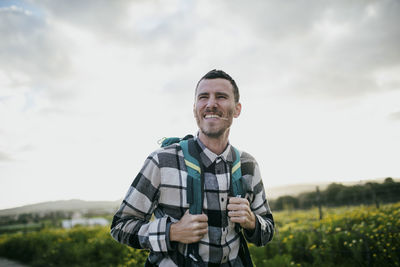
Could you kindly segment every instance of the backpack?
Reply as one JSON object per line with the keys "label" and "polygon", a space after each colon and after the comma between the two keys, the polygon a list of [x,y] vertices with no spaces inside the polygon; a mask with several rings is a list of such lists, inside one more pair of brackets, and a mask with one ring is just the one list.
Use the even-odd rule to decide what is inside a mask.
{"label": "backpack", "polygon": [[[188,200],[190,214],[201,214],[202,212],[204,189],[204,174],[202,166],[200,163],[200,148],[196,141],[194,140],[192,135],[188,135],[182,138],[173,137],[164,139],[161,144],[161,148],[175,143],[179,143],[182,149],[184,155],[184,159],[188,174],[187,181],[187,202]],[[234,163],[230,167],[231,174],[230,191],[230,195],[244,197],[244,192],[242,183],[242,179],[240,157],[240,152],[234,147]]]}
{"label": "backpack", "polygon": [[[204,192],[204,173],[200,157],[200,153],[201,149],[198,144],[194,139],[192,135],[187,135],[183,138],[173,137],[161,139],[161,148],[175,143],[179,143],[184,155],[184,159],[188,174],[187,179],[187,201],[189,205],[189,210],[190,214],[201,214],[202,212]],[[233,163],[230,167],[231,174],[230,189],[230,196],[240,197],[244,197],[245,194],[241,170],[240,153],[237,149],[233,147],[234,155]],[[239,228],[239,224],[236,224],[236,228],[240,236],[240,241],[239,256],[241,259],[244,266],[253,266],[247,244],[242,232]],[[189,262],[184,263],[185,266],[203,266],[201,258],[198,254],[198,243],[193,243],[188,245],[189,256],[194,262],[189,263]]]}

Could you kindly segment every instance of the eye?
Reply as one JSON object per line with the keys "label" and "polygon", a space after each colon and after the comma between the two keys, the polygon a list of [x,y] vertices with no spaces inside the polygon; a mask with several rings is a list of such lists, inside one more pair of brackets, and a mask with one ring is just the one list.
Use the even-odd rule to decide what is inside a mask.
{"label": "eye", "polygon": [[206,99],[207,97],[207,95],[200,95],[199,94],[198,99]]}

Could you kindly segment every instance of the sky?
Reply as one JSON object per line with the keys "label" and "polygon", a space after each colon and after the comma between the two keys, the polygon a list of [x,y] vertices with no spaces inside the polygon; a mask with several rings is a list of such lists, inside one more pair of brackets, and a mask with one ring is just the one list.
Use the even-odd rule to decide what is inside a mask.
{"label": "sky", "polygon": [[267,195],[274,187],[304,183],[359,181],[389,177],[400,178],[400,15],[400,2],[395,0],[370,1],[360,0],[327,1],[199,0],[72,1],[68,0],[14,1],[0,0],[0,209],[40,202],[76,198],[86,200],[117,200],[124,196],[147,156],[159,147],[157,141],[164,137],[179,136],[198,132],[192,111],[195,84],[210,69],[223,69],[235,79],[240,89],[242,112],[231,128],[230,143],[254,156],[258,161]]}

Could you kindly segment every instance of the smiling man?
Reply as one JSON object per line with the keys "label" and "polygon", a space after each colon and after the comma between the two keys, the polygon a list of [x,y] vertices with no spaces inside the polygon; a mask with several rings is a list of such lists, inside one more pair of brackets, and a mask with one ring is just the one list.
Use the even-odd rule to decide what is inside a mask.
{"label": "smiling man", "polygon": [[274,221],[266,197],[258,165],[254,158],[249,154],[238,150],[229,143],[229,134],[233,119],[239,117],[242,107],[239,101],[239,91],[235,81],[226,73],[220,70],[212,70],[202,77],[196,87],[193,111],[199,128],[197,135],[166,146],[152,153],[147,159],[130,187],[126,196],[114,217],[111,227],[111,234],[117,241],[135,248],[147,249],[151,251],[145,266],[252,266],[251,260],[246,241],[259,246],[264,245],[272,239],[274,231]]}

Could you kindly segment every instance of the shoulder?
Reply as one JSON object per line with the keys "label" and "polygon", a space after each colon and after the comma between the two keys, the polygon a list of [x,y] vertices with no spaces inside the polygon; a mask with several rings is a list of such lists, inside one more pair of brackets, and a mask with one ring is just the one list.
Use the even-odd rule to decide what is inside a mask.
{"label": "shoulder", "polygon": [[256,160],[252,155],[247,152],[239,150],[240,154],[241,164],[242,175],[254,175],[255,169],[258,165]]}
{"label": "shoulder", "polygon": [[255,158],[249,153],[244,151],[239,150],[240,154],[241,161],[242,163],[249,162],[257,163]]}
{"label": "shoulder", "polygon": [[182,150],[179,144],[175,143],[164,147],[162,147],[152,152],[149,156],[152,160],[156,161],[159,167],[175,167],[177,162],[183,155],[181,151]]}

